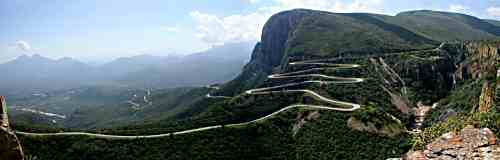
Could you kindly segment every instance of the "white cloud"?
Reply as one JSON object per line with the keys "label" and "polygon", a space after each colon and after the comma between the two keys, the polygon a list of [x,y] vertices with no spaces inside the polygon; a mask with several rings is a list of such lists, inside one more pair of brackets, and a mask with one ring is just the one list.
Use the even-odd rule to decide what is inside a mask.
{"label": "white cloud", "polygon": [[492,16],[500,17],[500,7],[489,7],[487,10],[488,14]]}
{"label": "white cloud", "polygon": [[30,44],[25,41],[21,40],[19,40],[15,42],[16,47],[20,50],[26,53],[33,53],[33,50]]}
{"label": "white cloud", "polygon": [[470,8],[460,4],[453,4],[449,6],[448,11],[460,13],[467,13]]}
{"label": "white cloud", "polygon": [[267,18],[271,16],[266,13],[261,13],[255,12],[248,14],[237,14],[224,17],[219,17],[215,15],[200,13],[199,11],[195,11],[190,13],[190,14],[198,23],[196,36],[206,43],[213,45],[220,45],[229,42],[255,41],[260,39],[260,32]]}
{"label": "white cloud", "polygon": [[[334,12],[360,12],[383,13],[382,0],[355,0],[347,3],[342,0],[273,0],[274,4],[273,5],[263,6],[259,7],[256,11],[243,14],[236,14],[222,17],[212,14],[202,13],[198,11],[194,11],[189,14],[195,19],[198,24],[197,27],[197,36],[206,43],[213,45],[218,45],[230,42],[253,41],[259,41],[262,29],[265,23],[272,15],[281,11],[299,8],[313,9]],[[251,3],[256,3],[260,0],[245,0]]]}

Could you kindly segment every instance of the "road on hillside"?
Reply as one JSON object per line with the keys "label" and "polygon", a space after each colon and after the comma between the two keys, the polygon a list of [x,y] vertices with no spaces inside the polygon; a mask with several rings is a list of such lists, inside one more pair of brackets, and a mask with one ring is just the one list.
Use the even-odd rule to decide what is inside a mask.
{"label": "road on hillside", "polygon": [[[358,83],[365,81],[361,78],[350,78],[330,76],[319,74],[304,74],[306,73],[316,71],[332,69],[348,69],[360,67],[358,64],[336,64],[324,62],[334,60],[332,59],[321,59],[317,60],[308,60],[288,63],[291,65],[308,65],[325,66],[293,72],[269,75],[268,78],[273,79],[286,79],[312,77],[319,77],[327,80],[315,80],[292,83],[270,87],[251,89],[244,92],[244,94],[259,95],[277,93],[292,93],[296,92],[308,94],[318,101],[322,101],[339,107],[334,107],[317,105],[299,104],[291,105],[281,109],[263,117],[251,121],[240,123],[220,125],[210,126],[176,132],[163,134],[153,135],[127,136],[98,134],[94,133],[78,132],[46,133],[31,133],[16,131],[16,134],[27,136],[90,136],[98,138],[115,139],[127,139],[150,138],[158,138],[173,135],[179,135],[203,131],[219,128],[226,127],[242,126],[265,120],[284,111],[294,108],[303,108],[338,111],[345,112],[351,112],[361,108],[362,107],[358,104],[334,100],[324,97],[313,91],[305,89],[301,90],[288,90],[272,91],[276,89],[284,89],[289,87],[302,85],[305,84],[317,83],[322,84],[335,84]],[[226,96],[213,96],[207,93],[206,98],[233,98]],[[430,50],[439,50],[444,46],[443,42],[439,47]],[[395,54],[408,53],[410,52],[399,52],[395,53],[388,53],[391,54]],[[219,87],[211,87],[208,88],[219,89]],[[424,52],[429,50],[420,50]],[[417,51],[409,51],[412,52],[419,52]],[[336,60],[339,58],[333,58]]]}
{"label": "road on hillside", "polygon": [[[306,93],[308,94],[317,100],[341,107],[334,107],[315,105],[297,104],[288,106],[263,117],[250,121],[241,123],[229,124],[224,125],[228,127],[241,126],[246,125],[267,119],[284,111],[294,108],[298,108],[300,107],[304,108],[350,112],[354,111],[360,108],[359,104],[345,102],[333,100],[322,96],[315,92],[310,90],[292,90],[272,91],[273,89],[288,88],[286,87],[296,86],[304,84],[315,83],[327,84],[336,83],[336,84],[343,83],[358,83],[364,80],[360,78],[347,78],[330,76],[319,74],[303,74],[306,73],[318,70],[335,69],[346,69],[359,67],[359,65],[353,64],[340,64],[320,63],[294,62],[289,65],[312,65],[327,66],[325,67],[308,69],[300,71],[281,74],[274,74],[267,77],[273,79],[297,78],[306,77],[320,77],[328,80],[322,81],[318,80],[314,81],[308,81],[293,83],[271,87],[261,88],[248,90],[243,93],[256,95],[276,93]],[[180,135],[214,129],[223,127],[223,125],[216,125],[215,126],[211,126],[164,134],[152,135],[128,136],[98,134],[94,133],[78,132],[47,133],[31,133],[16,131],[16,134],[27,136],[89,136],[97,138],[116,139],[127,139],[150,138],[155,138],[166,137],[172,135]],[[221,96],[212,96],[208,93],[205,97],[212,98],[231,98],[233,97]],[[349,107],[351,108],[344,108]]]}

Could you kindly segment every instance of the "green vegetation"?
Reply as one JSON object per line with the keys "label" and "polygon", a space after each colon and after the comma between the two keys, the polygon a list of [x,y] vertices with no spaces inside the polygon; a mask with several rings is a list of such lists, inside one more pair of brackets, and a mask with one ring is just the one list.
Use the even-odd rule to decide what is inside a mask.
{"label": "green vegetation", "polygon": [[462,14],[456,13],[422,10],[419,11],[412,11],[400,13],[393,17],[386,17],[385,20],[391,23],[404,27],[413,32],[428,38],[439,41],[460,40],[475,40],[494,39],[500,37],[500,28],[478,18]]}
{"label": "green vegetation", "polygon": [[[36,137],[20,137],[27,153],[42,160],[73,159],[382,159],[397,157],[412,148],[419,149],[442,133],[461,129],[466,123],[491,128],[499,135],[499,115],[494,113],[479,114],[471,113],[477,105],[483,80],[492,80],[491,74],[480,79],[470,78],[483,71],[481,67],[475,66],[476,53],[470,53],[462,42],[446,44],[440,49],[435,49],[441,40],[463,40],[496,38],[499,29],[473,17],[443,12],[419,11],[402,13],[396,16],[388,16],[369,14],[333,14],[300,9],[303,15],[300,19],[287,18],[287,13],[280,14],[287,25],[294,25],[292,30],[282,26],[267,26],[265,30],[273,29],[293,33],[283,44],[258,44],[250,61],[239,76],[232,81],[222,85],[218,92],[207,88],[179,89],[153,95],[154,103],[139,110],[133,110],[123,105],[107,108],[96,108],[78,111],[81,116],[99,112],[93,123],[85,125],[94,132],[121,135],[144,135],[166,133],[209,126],[247,122],[267,115],[287,106],[295,104],[309,104],[326,105],[304,94],[290,93],[275,93],[267,95],[240,94],[247,89],[274,86],[295,81],[314,80],[319,78],[307,78],[296,80],[270,81],[265,77],[273,71],[278,72],[306,69],[287,65],[288,61],[329,58],[331,63],[348,64],[360,64],[360,68],[319,71],[323,74],[344,77],[357,77],[366,79],[362,83],[321,85],[317,84],[297,86],[297,89],[308,89],[330,98],[363,105],[361,109],[351,113],[344,113],[332,111],[318,111],[319,117],[304,120],[302,115],[311,111],[307,109],[292,109],[264,121],[243,126],[224,127],[206,131],[153,139],[117,140],[98,139],[84,136]],[[412,117],[402,112],[405,108],[408,112],[420,102],[427,106],[436,102],[440,104],[430,116],[428,126],[421,135],[413,137],[404,133],[390,137],[379,134],[359,131],[348,127],[347,120],[354,117],[364,123],[372,123],[379,129],[385,126],[395,126],[393,117],[398,119],[397,127],[411,126]],[[203,96],[208,93],[236,97],[229,99],[208,99]],[[282,64],[273,64],[277,55],[281,55]],[[20,129],[31,130],[29,125],[14,126]],[[458,67],[473,65],[470,70]],[[96,128],[92,126],[107,126],[107,128]],[[274,53],[282,48],[284,53]],[[289,24],[290,20],[298,23]]]}
{"label": "green vegetation", "polygon": [[[450,112],[451,114],[458,113],[470,113],[474,110],[472,109],[479,104],[479,97],[481,93],[481,88],[482,86],[480,82],[474,80],[470,80],[463,83],[462,81],[463,85],[457,85],[460,87],[455,88],[448,97],[440,100],[439,103],[440,104],[432,113],[429,118],[428,124],[429,126],[433,123],[440,121],[440,115],[441,116],[446,116],[445,113]],[[442,119],[446,117],[441,117]]]}
{"label": "green vegetation", "polygon": [[383,159],[399,155],[407,150],[409,145],[404,136],[389,138],[351,130],[345,125],[349,114],[321,110],[319,119],[306,123],[296,136],[292,136],[291,125],[295,123],[294,119],[299,110],[290,110],[266,121],[244,127],[229,127],[190,134],[153,139],[121,140],[113,140],[99,139],[83,136],[37,137],[33,138],[20,136],[25,152],[40,160],[49,159],[53,160],[66,159],[118,159],[123,160],[132,159],[136,160],[147,159],[316,159],[314,158],[327,159],[347,157],[351,159]]}
{"label": "green vegetation", "polygon": [[[54,125],[50,120],[41,116],[30,113],[25,113],[19,112],[11,115],[12,119],[15,124],[48,125],[55,127],[60,127],[79,130],[84,129],[99,130],[103,128],[111,128],[136,124],[140,124],[167,119],[182,119],[193,115],[203,111],[211,104],[220,100],[205,99],[205,95],[212,89],[204,88],[174,88],[176,89],[154,90],[152,96],[148,97],[151,103],[147,103],[142,100],[147,91],[120,91],[116,93],[123,96],[117,96],[122,100],[117,100],[112,104],[94,102],[95,106],[82,106],[90,103],[76,100],[52,100],[60,98],[50,98],[46,100],[39,101],[41,106],[49,107],[66,106],[65,103],[74,103],[75,106],[81,106],[76,108],[71,108],[72,112],[63,112],[69,117],[66,119],[57,119],[58,123]],[[135,108],[126,101],[135,100],[140,106]],[[104,96],[99,99],[111,99],[115,96]],[[86,99],[91,97],[79,95],[75,97],[82,97]],[[72,105],[68,105],[67,111],[72,107]],[[82,94],[92,94],[86,91]],[[135,99],[134,94],[138,96]]]}
{"label": "green vegetation", "polygon": [[362,132],[354,131],[346,126],[346,121],[349,117],[349,114],[344,114],[336,112],[322,112],[319,121],[311,122],[310,125],[306,124],[296,136],[297,143],[298,147],[297,152],[298,159],[386,159],[392,157],[397,157],[408,150],[411,146],[409,143],[407,135],[401,135],[394,137],[388,137]]}
{"label": "green vegetation", "polygon": [[305,17],[297,28],[292,39],[289,40],[290,47],[286,52],[288,56],[324,57],[351,56],[368,53],[373,54],[431,48],[439,43],[413,33],[401,27],[388,23],[382,21],[376,18],[377,15],[365,14],[333,14],[317,13],[312,13]]}

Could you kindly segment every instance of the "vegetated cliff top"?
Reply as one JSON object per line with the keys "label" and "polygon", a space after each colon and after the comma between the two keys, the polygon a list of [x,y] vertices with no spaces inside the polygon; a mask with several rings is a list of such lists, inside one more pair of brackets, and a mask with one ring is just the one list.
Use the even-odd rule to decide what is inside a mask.
{"label": "vegetated cliff top", "polygon": [[[403,12],[394,16],[365,13],[334,13],[319,11],[300,9],[280,12],[271,17],[264,27],[262,38],[262,49],[264,53],[271,54],[280,58],[279,55],[300,55],[302,54],[320,56],[337,56],[341,53],[367,53],[418,49],[427,48],[440,43],[437,41],[462,40],[478,40],[499,38],[500,34],[500,27],[494,25],[485,20],[464,14],[425,10]],[[283,51],[288,54],[278,53],[275,55],[274,51]],[[277,45],[282,45],[281,50],[280,47],[273,48]]]}
{"label": "vegetated cliff top", "polygon": [[344,55],[366,53],[377,53],[395,51],[431,48],[439,43],[439,41],[460,40],[472,40],[495,39],[500,37],[500,27],[494,25],[485,20],[463,14],[425,10],[404,12],[393,16],[365,13],[333,13],[320,11],[301,9],[296,9],[279,13],[271,17],[265,25],[262,35],[262,42],[260,46],[260,52],[255,52],[252,58],[276,66],[281,63],[285,55],[290,56],[299,56],[304,55],[309,56],[330,57]]}
{"label": "vegetated cliff top", "polygon": [[221,89],[222,92],[233,94],[259,85],[264,77],[271,72],[280,70],[290,58],[296,57],[310,59],[357,56],[372,54],[379,55],[384,53],[435,48],[443,41],[466,40],[479,40],[500,39],[500,27],[494,25],[489,21],[463,14],[425,10],[403,12],[394,16],[365,13],[335,13],[304,9],[296,9],[278,13],[272,16],[267,22],[262,32],[261,42],[257,44],[252,54],[251,60],[246,66],[241,75]]}

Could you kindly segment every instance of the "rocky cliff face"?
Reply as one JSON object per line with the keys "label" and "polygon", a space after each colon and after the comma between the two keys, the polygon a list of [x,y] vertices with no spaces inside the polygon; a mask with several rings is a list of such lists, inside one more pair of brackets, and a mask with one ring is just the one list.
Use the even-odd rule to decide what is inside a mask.
{"label": "rocky cliff face", "polygon": [[481,95],[479,98],[479,112],[491,112],[494,105],[495,97],[495,90],[496,86],[491,84],[489,81],[487,81],[483,83],[483,87],[482,90]]}
{"label": "rocky cliff face", "polygon": [[496,82],[498,70],[497,66],[498,66],[500,59],[499,50],[500,46],[500,42],[472,42],[464,44],[465,55],[469,59],[459,64],[459,68],[455,74],[457,80],[476,79],[483,79],[481,95],[479,98],[478,111],[481,112],[491,112],[494,106],[495,102],[495,94],[497,86]]}
{"label": "rocky cliff face", "polygon": [[274,71],[272,69],[280,69],[279,66],[281,65],[284,58],[285,52],[288,46],[288,41],[293,35],[293,33],[297,26],[301,21],[302,18],[311,12],[308,10],[293,10],[282,12],[272,16],[269,21],[267,21],[263,29],[261,41],[255,45],[254,49],[251,55],[251,60],[244,66],[242,73],[233,80],[226,84],[222,87],[219,94],[224,95],[232,95],[241,93],[242,91],[250,89],[263,84],[267,75]]}
{"label": "rocky cliff face", "polygon": [[292,37],[297,26],[306,15],[310,14],[310,11],[306,10],[294,10],[282,12],[272,16],[268,22],[264,26],[261,39],[262,40],[261,47],[261,52],[255,52],[251,59],[256,61],[271,65],[271,67],[275,67],[280,65],[285,54],[285,51],[289,45],[288,44],[288,40]]}
{"label": "rocky cliff face", "polygon": [[433,160],[450,160],[454,159],[471,160],[487,160],[500,159],[500,146],[494,133],[490,129],[486,128],[479,129],[472,126],[468,126],[459,133],[455,133],[451,132],[443,135],[433,142],[427,145],[425,150],[421,151],[416,151],[408,153],[403,159],[412,160],[418,160],[422,159]]}
{"label": "rocky cliff face", "polygon": [[483,87],[479,101],[479,112],[491,112],[494,106],[495,97],[495,93],[497,86],[496,82],[497,76],[498,66],[500,58],[499,53],[500,43],[490,43],[488,44],[472,44],[468,46],[469,52],[475,53],[474,60],[480,64],[480,77],[484,77],[486,79],[483,83]]}
{"label": "rocky cliff face", "polygon": [[20,144],[19,141],[13,131],[10,129],[6,110],[7,110],[5,101],[4,97],[0,96],[0,107],[1,111],[0,116],[1,117],[0,122],[0,159],[3,160],[22,160],[24,159],[24,155]]}

